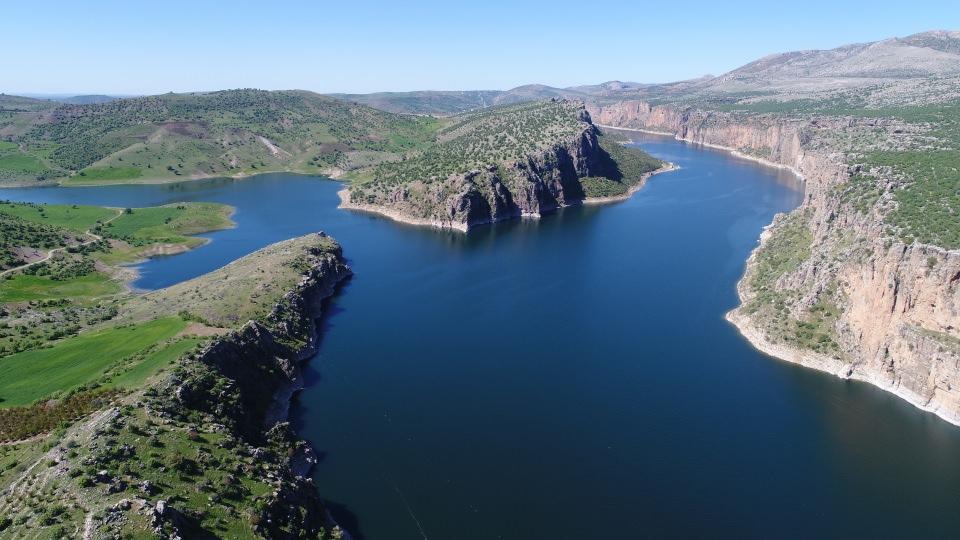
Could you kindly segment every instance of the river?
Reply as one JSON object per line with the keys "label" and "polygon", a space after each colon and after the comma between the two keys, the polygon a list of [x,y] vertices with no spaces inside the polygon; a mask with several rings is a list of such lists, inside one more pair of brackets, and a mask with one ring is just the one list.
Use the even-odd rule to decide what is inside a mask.
{"label": "river", "polygon": [[846,381],[772,359],[754,350],[722,316],[737,303],[735,285],[764,225],[801,202],[801,187],[790,174],[709,149],[654,136],[639,136],[638,143],[653,155],[677,163],[682,169],[657,176],[629,200],[612,205],[567,208],[538,221],[519,220],[476,229],[465,235],[400,225],[379,217],[337,210],[336,181],[274,173],[243,180],[213,180],[171,185],[9,189],[0,196],[18,200],[139,207],[181,201],[215,201],[235,205],[238,228],[207,234],[210,244],[188,253],[140,264],[139,289],[159,288],[205,273],[272,242],[322,229],[340,241],[356,275],[328,305],[320,353],[308,366],[308,385],[294,410],[297,430],[314,444],[322,458],[314,478],[336,517],[357,539],[630,538],[649,536],[809,537],[814,536],[954,536],[960,525],[955,503],[960,492],[960,430],[865,383]]}

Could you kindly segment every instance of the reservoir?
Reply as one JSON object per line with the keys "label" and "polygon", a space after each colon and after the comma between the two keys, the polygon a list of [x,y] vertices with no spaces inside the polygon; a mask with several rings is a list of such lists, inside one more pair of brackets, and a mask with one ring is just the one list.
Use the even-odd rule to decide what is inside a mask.
{"label": "reservoir", "polygon": [[655,136],[636,136],[647,152],[682,167],[655,177],[629,200],[611,205],[567,208],[538,220],[518,220],[475,229],[467,235],[401,225],[379,217],[337,210],[339,183],[313,177],[269,174],[243,180],[209,180],[167,185],[15,189],[0,191],[3,199],[139,207],[183,201],[217,201],[235,206],[237,228],[204,235],[212,242],[189,253],[145,261],[135,287],[152,290],[203,274],[270,243],[322,229],[340,242],[356,276],[328,303],[319,355],[307,366],[308,384],[294,408],[294,424],[319,452],[315,481],[338,521],[358,539],[633,538],[648,536],[743,537],[947,537],[960,528],[960,429],[873,387],[784,363],[755,351],[722,316],[737,304],[735,286],[765,224],[801,203],[802,187],[792,175],[709,149]]}

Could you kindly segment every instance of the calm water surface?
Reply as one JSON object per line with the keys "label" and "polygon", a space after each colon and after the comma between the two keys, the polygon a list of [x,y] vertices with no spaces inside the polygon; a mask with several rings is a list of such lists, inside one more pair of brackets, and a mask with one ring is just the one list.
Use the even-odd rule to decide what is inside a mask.
{"label": "calm water surface", "polygon": [[2,197],[37,201],[143,206],[187,200],[226,202],[237,207],[238,228],[209,234],[212,243],[191,253],[144,262],[138,288],[159,288],[209,271],[271,242],[325,229],[341,242],[357,276],[330,303],[319,357],[308,365],[309,387],[301,394],[294,423],[323,455],[315,479],[340,521],[359,539],[626,538],[657,536],[807,537],[811,536],[950,537],[960,530],[960,430],[871,387],[775,361],[753,350],[722,317],[737,302],[735,284],[764,224],[800,203],[800,188],[790,176],[712,151],[661,138],[640,138],[644,149],[683,168],[657,177],[626,203],[567,209],[539,221],[518,221],[482,228],[465,235],[401,226],[376,217],[336,210],[338,183],[307,177],[267,175],[241,181],[219,180],[176,185],[6,190]]}

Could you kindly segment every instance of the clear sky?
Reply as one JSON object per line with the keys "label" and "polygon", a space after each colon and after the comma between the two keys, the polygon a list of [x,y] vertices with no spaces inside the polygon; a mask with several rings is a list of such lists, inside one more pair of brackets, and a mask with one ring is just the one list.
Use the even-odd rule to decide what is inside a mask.
{"label": "clear sky", "polygon": [[848,43],[875,40],[933,29],[960,29],[960,9],[955,0],[895,2],[829,0],[780,2],[768,1],[538,1],[510,0],[409,2],[240,0],[217,2],[204,0],[147,2],[133,0],[52,2],[38,0],[3,3],[0,63],[0,93],[82,93],[137,94],[247,87],[343,92],[428,89],[504,89],[531,82],[560,86],[597,83],[613,79],[643,82],[665,82],[723,72],[770,53],[802,49],[829,48]]}

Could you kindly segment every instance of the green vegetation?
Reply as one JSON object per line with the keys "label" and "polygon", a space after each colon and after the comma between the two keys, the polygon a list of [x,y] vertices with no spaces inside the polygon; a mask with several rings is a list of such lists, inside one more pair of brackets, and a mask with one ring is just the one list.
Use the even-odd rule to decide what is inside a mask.
{"label": "green vegetation", "polygon": [[396,159],[400,154],[432,144],[441,122],[433,118],[403,116],[299,90],[273,92],[245,89],[193,94],[168,94],[77,105],[7,99],[7,109],[0,108],[0,130],[12,139],[0,147],[0,180],[20,181],[56,178],[74,183],[103,183],[145,180],[177,180],[195,177],[244,174],[280,170],[316,173],[336,169],[344,170]]}
{"label": "green vegetation", "polygon": [[450,176],[465,173],[508,161],[521,159],[532,153],[577,136],[587,127],[579,116],[580,106],[572,102],[556,101],[544,101],[505,107],[497,107],[456,117],[453,123],[440,131],[438,137],[439,143],[426,149],[420,154],[398,162],[379,165],[374,175],[376,184],[388,186],[420,181],[427,184],[444,180]]}
{"label": "green vegetation", "polygon": [[600,146],[610,157],[614,171],[607,174],[614,180],[632,186],[641,180],[644,176],[660,168],[664,163],[660,160],[649,155],[636,147],[622,144],[623,140],[612,135],[604,134],[597,138]]}
{"label": "green vegetation", "polygon": [[840,191],[841,201],[852,205],[859,213],[867,213],[876,203],[883,193],[883,189],[879,184],[878,178],[872,175],[856,174],[849,179],[848,182],[837,187]]}
{"label": "green vegetation", "polygon": [[6,408],[0,408],[0,442],[17,441],[52,430],[58,426],[82,417],[106,406],[119,394],[115,391],[99,389],[70,392],[62,399],[49,402],[38,403],[31,405]]}
{"label": "green vegetation", "polygon": [[20,274],[6,280],[0,281],[0,303],[69,298],[73,300],[85,300],[115,294],[121,291],[122,287],[108,276],[99,272],[94,272],[81,276],[65,279],[55,279],[43,276]]}
{"label": "green vegetation", "polygon": [[130,368],[106,382],[108,387],[135,390],[141,387],[145,381],[155,374],[171,365],[171,363],[189,351],[194,349],[202,341],[197,338],[184,338],[150,353],[138,361]]}
{"label": "green vegetation", "polygon": [[[326,236],[311,235],[278,243],[203,277],[167,289],[110,301],[120,312],[101,311],[103,306],[78,307],[68,299],[11,306],[10,317],[0,327],[0,338],[41,327],[60,327],[68,320],[88,329],[70,337],[40,340],[27,351],[0,358],[0,443],[0,490],[16,482],[23,488],[19,496],[2,500],[0,528],[39,537],[66,537],[82,528],[90,515],[99,537],[154,538],[158,524],[139,500],[166,501],[181,536],[234,538],[275,537],[341,539],[339,529],[325,529],[323,506],[310,484],[294,478],[289,464],[300,459],[307,447],[284,424],[264,433],[264,420],[277,389],[289,382],[282,359],[293,359],[312,334],[313,315],[286,295],[300,284],[304,272],[324,268],[339,255],[339,246]],[[222,340],[226,351],[245,351],[251,335],[231,333],[251,318],[257,318],[272,354],[255,355],[230,368],[197,356],[212,339]],[[158,523],[164,534],[173,533],[170,519]],[[225,328],[206,328],[207,318]],[[100,315],[108,322],[89,328]]]}
{"label": "green vegetation", "polygon": [[603,177],[587,177],[580,180],[585,196],[593,198],[598,197],[611,197],[625,194],[629,187],[620,182]]}
{"label": "green vegetation", "polygon": [[[0,202],[0,214],[19,218],[36,223],[70,230],[79,234],[95,228],[98,222],[104,222],[117,215],[117,210],[102,207],[82,205],[55,205],[13,202]],[[33,245],[28,243],[22,245]]]}
{"label": "green vegetation", "polygon": [[876,152],[867,157],[871,164],[889,167],[906,179],[906,184],[893,193],[898,207],[891,212],[888,221],[907,244],[915,240],[951,249],[960,249],[960,219],[956,218],[960,210],[960,147],[950,150],[939,150],[888,152]]}
{"label": "green vegetation", "polygon": [[0,213],[0,270],[16,267],[23,263],[23,258],[18,251],[22,248],[33,248],[46,251],[52,249],[62,247],[75,240],[75,236],[61,229],[31,222],[23,219],[10,216]]}
{"label": "green vegetation", "polygon": [[119,180],[127,180],[139,178],[142,174],[142,169],[135,167],[89,167],[81,171],[75,179],[86,181]]}
{"label": "green vegetation", "polygon": [[757,295],[755,302],[768,303],[775,300],[774,296],[778,293],[777,280],[784,275],[797,269],[801,263],[809,258],[812,240],[812,236],[806,224],[809,216],[805,213],[794,213],[787,216],[782,223],[778,224],[773,233],[756,253],[754,266],[749,284],[753,292]]}
{"label": "green vegetation", "polygon": [[122,240],[133,246],[143,246],[157,243],[194,244],[201,243],[200,239],[187,237],[197,233],[226,228],[232,225],[229,216],[232,212],[232,208],[226,205],[210,203],[181,203],[157,207],[128,209],[100,230],[104,237]]}
{"label": "green vegetation", "polygon": [[30,404],[36,400],[48,398],[57,392],[66,392],[93,380],[113,364],[158,342],[172,337],[183,329],[186,323],[180,319],[171,317],[136,325],[116,327],[86,333],[58,342],[49,348],[22,352],[0,359],[0,407],[10,407]]}
{"label": "green vegetation", "polygon": [[798,319],[791,314],[798,292],[778,286],[778,279],[796,270],[811,254],[812,235],[806,225],[809,218],[809,212],[798,214],[790,214],[774,228],[772,234],[756,253],[754,263],[747,282],[753,296],[743,307],[757,319],[765,321],[773,336],[793,346],[837,357],[841,354],[835,338],[835,324],[840,312],[835,299],[839,293],[835,282],[819,294],[816,302]]}

